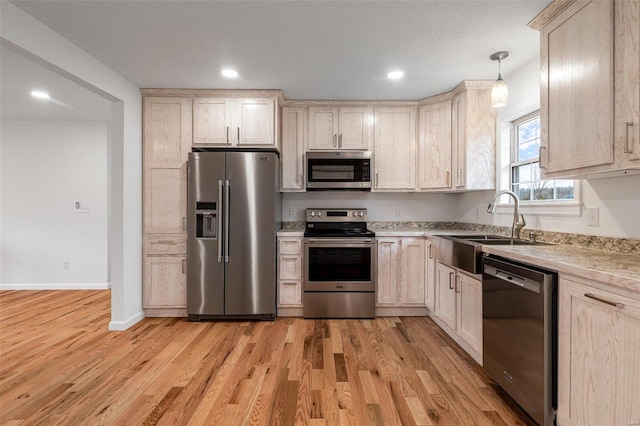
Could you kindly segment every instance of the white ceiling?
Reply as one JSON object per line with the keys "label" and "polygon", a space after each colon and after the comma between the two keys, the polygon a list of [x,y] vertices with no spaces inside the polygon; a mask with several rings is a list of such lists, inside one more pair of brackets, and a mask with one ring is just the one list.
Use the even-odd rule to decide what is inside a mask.
{"label": "white ceiling", "polygon": [[[111,102],[95,94],[40,64],[7,47],[0,44],[0,120],[5,121],[17,120],[42,121],[56,120],[75,121],[104,121],[110,119]],[[50,94],[51,99],[45,101],[34,98],[29,94],[33,90],[44,90]]]}
{"label": "white ceiling", "polygon": [[[511,54],[502,64],[502,73],[508,84],[508,74],[538,54],[539,35],[526,26],[550,1],[546,0],[473,1],[467,0],[413,1],[118,1],[57,1],[11,0],[14,4],[95,57],[140,87],[159,88],[283,89],[286,99],[311,99],[414,100],[448,91],[464,79],[496,79],[498,65],[489,59],[490,54],[506,49]],[[219,75],[222,67],[235,67],[241,75],[236,80],[226,80]],[[402,69],[406,75],[402,81],[388,81],[385,74],[394,69]]]}

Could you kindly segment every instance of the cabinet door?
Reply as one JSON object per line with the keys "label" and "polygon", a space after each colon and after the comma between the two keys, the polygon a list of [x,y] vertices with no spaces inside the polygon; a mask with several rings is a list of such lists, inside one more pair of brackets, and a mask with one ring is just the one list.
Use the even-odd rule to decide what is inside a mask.
{"label": "cabinet door", "polygon": [[482,282],[459,272],[458,272],[456,279],[455,288],[458,295],[458,300],[457,323],[458,327],[457,331],[460,337],[465,341],[478,353],[482,355],[482,320]]}
{"label": "cabinet door", "polygon": [[309,135],[308,148],[311,150],[317,150],[338,149],[338,144],[337,132],[338,126],[338,114],[336,108],[312,107],[309,110]]}
{"label": "cabinet door", "polygon": [[275,146],[274,129],[275,120],[274,103],[274,99],[237,99],[233,101],[234,106],[233,113],[232,140],[239,146]]}
{"label": "cabinet door", "polygon": [[143,303],[143,308],[186,308],[186,256],[147,256],[144,260]]}
{"label": "cabinet door", "polygon": [[619,1],[614,3],[615,23],[615,50],[614,54],[615,68],[615,141],[616,150],[621,152],[623,156],[622,168],[640,167],[640,14],[640,1]]}
{"label": "cabinet door", "polygon": [[452,330],[456,330],[457,313],[456,311],[457,305],[456,294],[454,286],[456,271],[455,269],[436,261],[435,273],[436,275],[436,297],[435,312],[437,316],[449,326]]}
{"label": "cabinet door", "polygon": [[398,267],[400,252],[399,248],[400,240],[393,238],[378,238],[378,249],[377,258],[378,264],[377,287],[376,296],[378,305],[396,305],[398,300],[397,297],[398,275]]}
{"label": "cabinet door", "polygon": [[415,190],[416,184],[416,165],[415,108],[375,108],[375,190]]}
{"label": "cabinet door", "polygon": [[466,165],[466,92],[464,92],[454,98],[452,115],[453,119],[452,123],[453,135],[453,142],[456,148],[455,176],[453,178],[455,183],[454,186],[458,188],[464,188],[465,184],[465,179],[464,172]]}
{"label": "cabinet door", "polygon": [[426,267],[425,298],[425,302],[428,309],[433,312],[435,308],[435,259],[433,256],[433,246],[431,240],[426,240]]}
{"label": "cabinet door", "polygon": [[426,106],[420,108],[419,129],[419,160],[418,164],[419,180],[419,190],[451,188],[452,150],[451,103],[450,100]]}
{"label": "cabinet door", "polygon": [[193,103],[193,145],[226,146],[230,145],[231,141],[230,136],[231,128],[230,130],[233,104],[231,100],[220,98],[194,98]]}
{"label": "cabinet door", "polygon": [[143,183],[144,233],[177,234],[186,233],[186,201],[187,157],[191,144],[191,100],[186,98],[162,98],[146,97],[144,101]]}
{"label": "cabinet door", "polygon": [[339,117],[338,122],[339,126],[338,141],[338,148],[343,149],[368,150],[373,136],[373,116],[371,108],[339,108]]}
{"label": "cabinet door", "polygon": [[[640,405],[638,401],[640,386],[640,300],[621,296],[560,277],[559,295],[558,414],[558,424],[569,425],[636,425],[640,419]],[[624,306],[615,306],[617,302]],[[603,300],[596,300],[587,295]]]}
{"label": "cabinet door", "polygon": [[614,158],[613,143],[613,1],[595,1],[574,3],[546,26],[541,33],[541,139],[541,169],[548,174],[613,163]]}
{"label": "cabinet door", "polygon": [[281,190],[288,191],[304,190],[304,151],[306,135],[307,116],[307,109],[303,108],[293,108],[283,107],[282,124],[282,149],[281,156],[282,177]]}
{"label": "cabinet door", "polygon": [[424,306],[425,302],[425,240],[422,238],[401,238],[401,245],[402,269],[399,297],[401,305],[420,305]]}

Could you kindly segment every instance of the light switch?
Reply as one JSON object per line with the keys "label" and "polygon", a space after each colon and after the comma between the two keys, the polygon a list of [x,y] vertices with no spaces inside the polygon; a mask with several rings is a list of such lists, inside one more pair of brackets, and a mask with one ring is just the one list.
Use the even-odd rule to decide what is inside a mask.
{"label": "light switch", "polygon": [[599,209],[598,207],[594,207],[592,208],[587,208],[586,210],[587,218],[587,222],[588,226],[594,227],[598,227],[599,225]]}
{"label": "light switch", "polygon": [[78,202],[79,201],[75,202],[75,212],[78,213],[91,213],[91,205],[86,203]]}

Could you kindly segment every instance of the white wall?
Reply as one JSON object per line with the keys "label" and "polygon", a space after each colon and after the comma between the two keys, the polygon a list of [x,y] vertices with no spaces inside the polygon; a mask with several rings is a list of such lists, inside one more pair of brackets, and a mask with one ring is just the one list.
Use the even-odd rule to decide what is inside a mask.
{"label": "white wall", "polygon": [[[454,221],[457,217],[457,194],[415,193],[382,193],[317,191],[302,193],[285,193],[282,200],[283,204],[282,221],[305,221],[304,210],[308,208],[367,208],[369,221]],[[290,209],[295,209],[295,217],[290,217]]]}
{"label": "white wall", "polygon": [[112,120],[108,131],[109,139],[107,151],[108,164],[109,244],[109,257],[111,280],[111,321],[108,327],[113,330],[126,329],[144,317],[142,309],[142,264],[141,260],[142,242],[142,103],[139,88],[99,61],[9,2],[4,0],[0,4],[0,42],[20,51],[34,60],[90,90],[112,101]]}
{"label": "white wall", "polygon": [[[550,231],[636,239],[640,239],[640,220],[637,215],[640,210],[640,176],[631,176],[586,180],[580,180],[581,194],[581,204],[570,208],[562,209],[547,206],[533,211],[524,209],[528,228]],[[509,122],[521,116],[538,109],[540,104],[540,74],[538,58],[534,58],[513,73],[504,76],[509,88],[509,103],[498,111],[498,153],[499,175],[506,177],[499,182],[500,189],[508,189],[509,139]],[[493,191],[461,194],[457,207],[460,221],[505,226],[511,226],[513,219],[512,208],[500,208],[496,214],[486,214],[486,209],[493,196]],[[599,209],[599,227],[588,226],[587,221],[586,208],[595,208]]]}
{"label": "white wall", "polygon": [[[0,218],[1,237],[0,246],[1,260],[0,289],[87,289],[108,288],[107,249],[107,122],[0,122],[1,180],[2,214]],[[90,204],[91,213],[75,213],[75,201]],[[69,261],[69,269],[64,269],[64,261]]]}

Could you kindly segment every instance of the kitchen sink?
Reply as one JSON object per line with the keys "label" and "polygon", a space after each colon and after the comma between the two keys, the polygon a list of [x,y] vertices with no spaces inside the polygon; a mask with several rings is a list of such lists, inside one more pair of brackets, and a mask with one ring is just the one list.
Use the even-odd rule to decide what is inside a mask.
{"label": "kitchen sink", "polygon": [[464,234],[460,235],[434,235],[433,244],[435,257],[442,263],[462,269],[473,274],[481,274],[481,269],[482,247],[485,245],[510,245],[514,246],[527,245],[547,245],[547,243],[534,242],[489,234]]}
{"label": "kitchen sink", "polygon": [[471,242],[478,243],[484,245],[548,245],[548,243],[527,241],[527,240],[516,239],[508,238],[502,238],[498,239],[473,239],[465,240]]}

